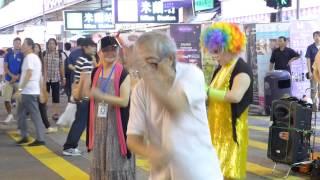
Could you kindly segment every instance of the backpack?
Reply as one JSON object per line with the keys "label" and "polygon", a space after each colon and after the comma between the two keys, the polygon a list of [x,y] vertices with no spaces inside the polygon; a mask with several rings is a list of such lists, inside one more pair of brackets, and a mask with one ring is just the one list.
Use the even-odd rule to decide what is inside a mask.
{"label": "backpack", "polygon": [[68,67],[69,63],[69,57],[64,51],[60,50],[59,49],[59,53],[60,57],[62,52],[65,56],[66,58],[64,61],[64,67],[65,77],[70,76],[71,75],[71,71]]}

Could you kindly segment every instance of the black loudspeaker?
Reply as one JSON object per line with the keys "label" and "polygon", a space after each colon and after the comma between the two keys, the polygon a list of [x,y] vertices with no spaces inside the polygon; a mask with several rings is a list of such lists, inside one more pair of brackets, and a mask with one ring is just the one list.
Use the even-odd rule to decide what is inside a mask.
{"label": "black loudspeaker", "polygon": [[274,161],[287,164],[292,164],[303,161],[309,159],[311,127],[312,109],[310,104],[306,104],[303,102],[293,98],[283,99],[274,101],[272,105],[271,116],[272,125],[269,129],[268,150],[268,157]]}
{"label": "black loudspeaker", "polygon": [[291,77],[289,72],[288,71],[280,70],[275,70],[277,71],[272,71],[267,73],[264,79],[264,101],[265,111],[266,115],[270,115],[270,112],[272,107],[272,103],[274,100],[278,100],[284,97],[285,96],[290,96],[291,94]]}
{"label": "black loudspeaker", "polygon": [[294,128],[302,130],[311,130],[312,109],[312,105],[307,103],[303,101],[298,100],[297,98],[292,97],[290,98],[282,99],[278,100],[274,100],[272,103],[271,114],[271,120],[273,123],[273,125],[283,127]]}

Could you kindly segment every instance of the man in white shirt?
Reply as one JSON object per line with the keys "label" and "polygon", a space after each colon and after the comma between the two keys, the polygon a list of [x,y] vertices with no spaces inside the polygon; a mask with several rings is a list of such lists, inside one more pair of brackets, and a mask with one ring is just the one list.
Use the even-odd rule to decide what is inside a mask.
{"label": "man in white shirt", "polygon": [[40,93],[41,64],[39,57],[33,53],[34,43],[32,39],[26,38],[23,43],[22,48],[22,52],[24,53],[25,57],[23,61],[22,68],[22,72],[21,79],[19,85],[19,90],[16,95],[17,99],[19,102],[17,113],[18,111],[18,120],[19,126],[21,133],[21,140],[16,143],[20,145],[23,144],[28,143],[27,122],[27,112],[29,112],[36,129],[36,140],[27,146],[37,146],[45,144],[44,139],[44,132],[45,128],[42,122],[38,104],[38,100]]}
{"label": "man in white shirt", "polygon": [[[174,42],[166,35],[159,32],[149,32],[142,35],[137,41],[134,48],[136,58],[135,65],[141,75],[142,79],[136,86],[132,94],[131,101],[129,121],[127,132],[128,137],[127,139],[128,147],[133,153],[141,155],[149,159],[151,165],[150,180],[156,180],[170,179],[175,180],[222,180],[223,178],[217,156],[212,144],[207,117],[205,103],[206,98],[204,76],[200,69],[193,65],[180,63],[176,62],[176,47]],[[145,144],[142,137],[147,137],[149,143]]]}

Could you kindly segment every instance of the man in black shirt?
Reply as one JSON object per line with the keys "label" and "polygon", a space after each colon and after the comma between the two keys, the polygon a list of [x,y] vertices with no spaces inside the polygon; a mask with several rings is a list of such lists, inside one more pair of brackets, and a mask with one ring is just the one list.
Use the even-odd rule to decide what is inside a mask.
{"label": "man in black shirt", "polygon": [[272,71],[273,69],[276,70],[285,70],[291,73],[290,66],[293,61],[298,59],[300,56],[299,54],[292,49],[287,47],[287,38],[282,36],[281,35],[278,39],[279,48],[277,48],[274,50],[273,51],[270,59],[270,63],[269,70]]}
{"label": "man in black shirt", "polygon": [[316,55],[319,51],[320,47],[320,31],[317,31],[313,33],[314,43],[308,46],[305,57],[306,57],[307,61],[307,65],[308,69],[309,77],[311,81],[311,97],[315,105],[316,103],[317,105],[315,96],[317,91],[319,95],[320,89],[320,87],[319,87],[317,82],[314,80],[313,75],[313,71],[312,66],[314,63]]}

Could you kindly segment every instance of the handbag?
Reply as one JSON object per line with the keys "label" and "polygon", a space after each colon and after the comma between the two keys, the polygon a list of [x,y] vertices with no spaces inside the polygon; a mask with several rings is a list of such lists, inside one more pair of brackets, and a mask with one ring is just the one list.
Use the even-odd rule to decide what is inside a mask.
{"label": "handbag", "polygon": [[72,84],[72,95],[76,101],[79,100],[80,100],[84,97],[88,97],[90,93],[91,79],[91,74],[81,74],[80,76],[80,80],[76,81]]}
{"label": "handbag", "polygon": [[59,118],[57,122],[57,125],[67,127],[71,127],[72,124],[75,119],[76,110],[77,108],[76,104],[72,103],[68,103],[65,110]]}
{"label": "handbag", "polygon": [[40,83],[40,94],[39,99],[40,103],[45,104],[47,103],[49,98],[49,94],[46,88],[45,83],[43,78],[41,76]]}

